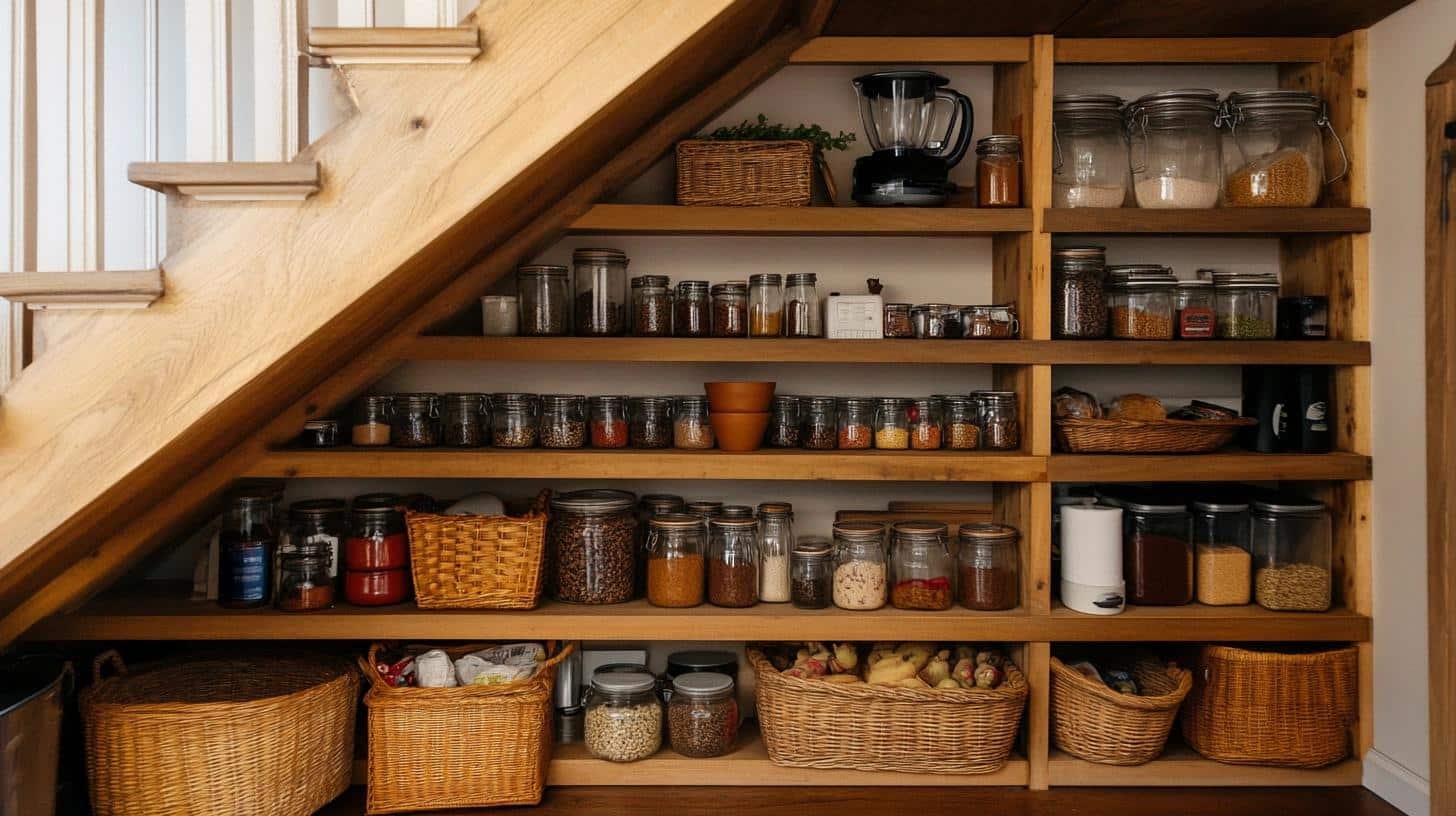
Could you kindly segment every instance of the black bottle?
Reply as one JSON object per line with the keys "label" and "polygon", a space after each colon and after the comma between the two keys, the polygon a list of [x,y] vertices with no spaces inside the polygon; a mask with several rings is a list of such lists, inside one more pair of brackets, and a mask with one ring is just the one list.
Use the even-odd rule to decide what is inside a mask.
{"label": "black bottle", "polygon": [[1273,366],[1244,366],[1242,374],[1242,415],[1260,420],[1258,425],[1243,431],[1240,442],[1248,449],[1263,453],[1274,453],[1286,449],[1289,428],[1287,403],[1290,395],[1287,385],[1290,371],[1286,368]]}
{"label": "black bottle", "polygon": [[1332,448],[1332,432],[1333,412],[1330,403],[1330,371],[1328,367],[1318,366],[1297,366],[1292,369],[1289,384],[1290,391],[1288,419],[1288,433],[1284,449],[1304,453],[1328,453]]}

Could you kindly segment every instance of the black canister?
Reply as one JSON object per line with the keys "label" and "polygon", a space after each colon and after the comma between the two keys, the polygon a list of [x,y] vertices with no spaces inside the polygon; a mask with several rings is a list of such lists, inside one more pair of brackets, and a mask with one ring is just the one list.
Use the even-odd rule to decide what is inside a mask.
{"label": "black canister", "polygon": [[1326,339],[1328,335],[1328,298],[1324,296],[1297,296],[1281,298],[1277,307],[1279,339]]}
{"label": "black canister", "polygon": [[1283,450],[1288,430],[1288,394],[1286,383],[1289,372],[1281,367],[1267,366],[1244,366],[1243,371],[1243,391],[1242,416],[1258,419],[1258,425],[1244,430],[1241,435],[1241,444],[1251,450],[1264,453],[1274,453]]}
{"label": "black canister", "polygon": [[1332,412],[1330,402],[1330,369],[1322,366],[1297,366],[1292,369],[1289,384],[1291,391],[1289,401],[1288,430],[1284,449],[1306,453],[1328,453],[1332,448]]}

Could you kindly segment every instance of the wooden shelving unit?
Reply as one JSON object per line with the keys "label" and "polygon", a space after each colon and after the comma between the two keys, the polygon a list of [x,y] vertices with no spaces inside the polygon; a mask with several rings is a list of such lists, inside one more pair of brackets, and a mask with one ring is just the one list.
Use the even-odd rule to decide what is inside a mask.
{"label": "wooden shelving unit", "polygon": [[1292,208],[1180,210],[1123,208],[1111,209],[1078,208],[1074,209],[1048,209],[1044,215],[1044,230],[1053,233],[1133,234],[1266,235],[1328,234],[1369,233],[1372,214],[1365,208],[1320,207],[1303,209]]}
{"label": "wooden shelving unit", "polygon": [[1305,787],[1360,785],[1362,780],[1361,762],[1350,759],[1322,769],[1307,769],[1260,766],[1230,765],[1207,759],[1177,742],[1176,735],[1170,738],[1170,748],[1156,760],[1140,766],[1112,766],[1088,762],[1054,749],[1048,759],[1049,782],[1053,786],[1136,786]]}
{"label": "wooden shelving unit", "polygon": [[1232,452],[1187,456],[1159,455],[1096,455],[1058,454],[1050,457],[1047,470],[1052,481],[1061,482],[1236,481],[1283,481],[1361,480],[1370,478],[1372,469],[1371,459],[1368,455],[1349,453],[1310,454],[1266,454],[1243,452]]}
{"label": "wooden shelving unit", "polygon": [[1030,230],[1033,218],[1027,209],[979,209],[956,207],[923,209],[909,208],[815,207],[729,207],[617,204],[598,204],[569,226],[572,233],[607,235],[735,235],[930,237],[974,236]]}

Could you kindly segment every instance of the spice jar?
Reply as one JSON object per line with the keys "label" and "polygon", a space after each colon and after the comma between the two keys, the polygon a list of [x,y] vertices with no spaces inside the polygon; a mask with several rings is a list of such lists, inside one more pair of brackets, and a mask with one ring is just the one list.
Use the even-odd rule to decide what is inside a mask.
{"label": "spice jar", "polygon": [[1123,509],[1123,567],[1129,603],[1141,605],[1180,605],[1189,603],[1193,598],[1194,565],[1189,536],[1189,516],[1186,505],[1156,494],[1130,491],[1103,500]]}
{"label": "spice jar", "polygon": [[758,573],[757,538],[758,522],[752,518],[727,518],[720,516],[710,520],[709,562],[708,567],[708,600],[716,606],[735,608],[753,606],[758,598]]}
{"label": "spice jar", "polygon": [[1326,339],[1328,335],[1328,298],[1324,296],[1296,296],[1280,298],[1276,306],[1279,326],[1278,335],[1280,339]]}
{"label": "spice jar", "polygon": [[714,448],[715,439],[709,416],[709,404],[707,398],[703,396],[690,395],[677,397],[674,419],[674,447],[679,449],[700,450]]}
{"label": "spice jar", "polygon": [[587,438],[586,397],[579,395],[542,395],[541,400],[541,414],[538,437],[542,448],[565,449],[584,447]]}
{"label": "spice jar", "polygon": [[928,521],[904,521],[893,524],[891,531],[891,562],[892,572],[890,602],[896,609],[941,610],[951,608],[953,597],[952,559],[947,544],[947,527],[943,523]]}
{"label": "spice jar", "polygon": [[591,448],[622,448],[627,446],[629,441],[628,402],[626,397],[614,395],[592,396],[589,401],[590,407],[589,433]]}
{"label": "spice jar", "polygon": [[331,448],[339,446],[339,421],[332,419],[307,420],[303,426],[303,431],[300,437],[300,446],[307,448]]}
{"label": "spice jar", "polygon": [[833,547],[827,538],[816,536],[806,536],[798,539],[791,554],[791,594],[794,607],[809,609],[828,608],[832,599],[833,568]]}
{"label": "spice jar", "polygon": [[631,278],[630,301],[632,305],[631,334],[640,337],[668,337],[672,335],[673,304],[669,278],[664,275],[644,275]]}
{"label": "spice jar", "polygon": [[1108,266],[1107,305],[1109,314],[1110,336],[1116,339],[1157,340],[1171,340],[1174,335],[1174,291],[1178,283],[1171,271],[1165,267],[1153,265]]}
{"label": "spice jar", "polygon": [[321,547],[307,546],[298,550],[284,554],[280,560],[280,574],[276,602],[279,609],[286,611],[309,611],[327,608],[334,604],[334,583],[329,574],[329,559],[326,550]]}
{"label": "spice jar", "polygon": [[1275,339],[1277,332],[1277,309],[1279,285],[1277,275],[1270,273],[1241,273],[1218,271],[1213,273],[1213,285],[1217,333],[1219,339]]}
{"label": "spice jar", "polygon": [[668,729],[672,747],[679,755],[695,758],[708,758],[724,755],[731,750],[736,739],[739,723],[739,714],[733,677],[715,672],[694,672],[675,677],[672,682],[672,694],[668,706]]}
{"label": "spice jar", "polygon": [[885,338],[895,338],[902,339],[915,337],[915,329],[910,317],[911,305],[907,303],[890,303],[884,305],[884,321],[883,334]]}
{"label": "spice jar", "polygon": [[1208,339],[1214,337],[1216,325],[1212,281],[1204,279],[1179,281],[1175,291],[1175,325],[1178,339]]}
{"label": "spice jar", "polygon": [[913,400],[907,410],[909,437],[909,448],[916,450],[939,450],[942,445],[942,402],[937,398]]}
{"label": "spice jar", "polygon": [[272,574],[278,539],[273,494],[247,493],[232,496],[224,516],[219,533],[218,583],[219,605],[226,608],[252,608],[265,606],[269,603],[273,580]]}
{"label": "spice jar", "polygon": [[944,423],[943,440],[945,448],[955,450],[973,450],[979,448],[981,432],[978,422],[978,404],[968,397],[960,396],[943,397]]}
{"label": "spice jar", "polygon": [[836,607],[851,610],[875,610],[885,605],[887,590],[887,567],[885,558],[883,525],[870,522],[837,522],[833,527],[836,554],[832,595]]}
{"label": "spice jar", "polygon": [[1254,596],[1259,605],[1268,609],[1286,611],[1325,611],[1330,608],[1332,597],[1332,537],[1329,511],[1323,504],[1303,498],[1288,496],[1272,496],[1252,503],[1251,543],[1254,562]]}
{"label": "spice jar", "polygon": [[452,393],[441,396],[442,434],[443,444],[450,447],[464,448],[479,447],[485,444],[485,431],[482,423],[489,423],[486,395],[477,393]]}
{"label": "spice jar", "polygon": [[421,393],[394,395],[391,440],[395,447],[415,448],[435,446],[439,444],[440,432],[438,398],[436,394]]}
{"label": "spice jar", "polygon": [[673,399],[669,397],[636,397],[630,401],[629,443],[633,448],[646,449],[672,448],[674,430],[672,418]]}
{"label": "spice jar", "polygon": [[355,498],[350,514],[350,530],[344,544],[344,596],[349,603],[364,606],[379,606],[403,602],[409,596],[409,551],[403,514],[399,508],[400,498],[393,494],[370,494]]}
{"label": "spice jar", "polygon": [[765,502],[759,504],[757,514],[759,525],[758,549],[759,559],[759,578],[758,597],[760,601],[774,603],[788,602],[791,597],[790,554],[794,547],[793,518],[792,505],[786,502]]}
{"label": "spice jar", "polygon": [[626,327],[627,280],[626,275],[628,260],[624,251],[613,249],[578,249],[573,254],[575,289],[574,325],[576,334],[584,336],[616,336],[624,334]]}
{"label": "spice jar", "polygon": [[1019,603],[1020,587],[1018,542],[1020,535],[1017,529],[1008,525],[996,523],[962,524],[959,533],[959,547],[957,562],[960,602],[965,608],[981,611],[996,611],[1014,609]]}
{"label": "spice jar", "polygon": [[280,544],[280,550],[297,551],[306,548],[316,548],[322,550],[327,560],[326,567],[331,580],[337,580],[345,540],[349,529],[346,503],[338,499],[315,499],[296,502],[289,506],[286,544]]}
{"label": "spice jar", "polygon": [[1199,500],[1192,504],[1192,537],[1195,553],[1195,583],[1198,603],[1215,606],[1243,605],[1250,603],[1252,562],[1249,539],[1250,524],[1248,504],[1243,502],[1211,500]]}
{"label": "spice jar", "polygon": [[837,448],[842,449],[868,449],[873,446],[876,415],[876,401],[872,398],[849,397],[838,400],[837,439]]}
{"label": "spice jar", "polygon": [[1322,128],[1334,136],[1344,162],[1344,168],[1331,181],[1342,177],[1350,165],[1342,141],[1329,122],[1324,102],[1317,96],[1306,91],[1287,89],[1262,89],[1233,92],[1222,102],[1221,123],[1226,130],[1223,152],[1225,162],[1224,207],[1312,207],[1319,201],[1325,165]]}
{"label": "spice jar", "polygon": [[765,442],[769,447],[784,448],[794,448],[799,446],[800,438],[800,401],[798,397],[790,395],[775,395],[772,401],[770,418]]}
{"label": "spice jar", "polygon": [[1094,339],[1104,337],[1107,331],[1107,306],[1104,291],[1105,261],[1105,248],[1098,246],[1056,247],[1052,253],[1052,290],[1053,334],[1056,339]]}
{"label": "spice jar", "polygon": [[748,311],[747,285],[739,281],[732,281],[711,286],[712,306],[712,337],[746,337],[748,333],[747,317]]}
{"label": "spice jar", "polygon": [[487,295],[481,297],[483,335],[488,336],[515,336],[519,329],[519,310],[517,297],[510,295]]}
{"label": "spice jar", "polygon": [[391,423],[393,411],[393,397],[388,395],[370,395],[362,398],[357,405],[354,423],[351,428],[351,441],[354,446],[382,446],[389,445],[391,438]]}
{"label": "spice jar", "polygon": [[584,724],[584,741],[589,754],[600,759],[619,762],[636,761],[653,755],[660,748],[663,726],[663,711],[657,693],[657,678],[649,673],[627,672],[594,673],[585,705]]}
{"label": "spice jar", "polygon": [[711,319],[712,309],[709,283],[705,281],[682,281],[678,284],[674,307],[674,335],[678,337],[708,337],[712,335],[712,324]]}
{"label": "spice jar", "polygon": [[1059,208],[1087,207],[1098,208],[1115,208],[1123,206],[1127,191],[1128,171],[1128,151],[1122,113],[1123,102],[1118,96],[1102,94],[1059,94],[1053,97],[1053,169],[1052,206]]}
{"label": "spice jar", "polygon": [[784,295],[782,285],[783,280],[781,275],[776,273],[758,273],[750,276],[748,295],[749,325],[749,337],[778,337],[783,335],[784,309]]}
{"label": "spice jar", "polygon": [[647,545],[648,551],[646,593],[648,601],[654,606],[678,608],[698,606],[704,601],[706,543],[700,518],[682,513],[654,515],[648,525]]}
{"label": "spice jar", "polygon": [[961,321],[959,309],[951,304],[932,303],[915,305],[910,310],[910,317],[914,332],[916,339],[955,339],[961,336]]}
{"label": "spice jar", "polygon": [[983,391],[975,395],[980,403],[981,444],[983,448],[993,450],[1013,450],[1020,448],[1020,423],[1018,411],[1018,398],[1015,391]]}
{"label": "spice jar", "polygon": [[1219,109],[1218,95],[1210,89],[1163,91],[1146,95],[1129,104],[1126,113],[1134,194],[1140,208],[1211,208],[1217,205],[1221,190],[1221,159],[1218,123]]}
{"label": "spice jar", "polygon": [[[649,534],[650,522],[656,516],[683,513],[685,509],[684,500],[680,496],[669,494],[647,494],[639,497],[636,513],[637,520],[636,539],[636,549],[637,555],[635,595],[641,596],[646,592],[648,576]],[[700,554],[706,553],[706,526],[703,525],[703,545],[700,549]]]}
{"label": "spice jar", "polygon": [[1018,135],[994,134],[978,140],[976,144],[977,164],[977,205],[984,208],[1012,208],[1021,206],[1021,171],[1022,167],[1021,140]]}
{"label": "spice jar", "polygon": [[611,604],[632,600],[635,587],[637,521],[633,509],[636,500],[633,494],[617,490],[580,490],[557,495],[552,498],[547,533],[548,560],[553,566],[553,597],[559,601],[588,604]]}
{"label": "spice jar", "polygon": [[819,337],[823,336],[822,317],[816,286],[817,278],[816,273],[791,273],[787,275],[784,294],[785,308],[785,335],[789,337]]}
{"label": "spice jar", "polygon": [[874,447],[878,449],[903,450],[909,448],[909,418],[908,413],[911,401],[903,398],[887,397],[878,399],[876,403],[874,435]]}
{"label": "spice jar", "polygon": [[960,311],[961,335],[969,339],[1015,339],[1019,333],[1019,324],[1014,305],[972,305],[963,307]]}
{"label": "spice jar", "polygon": [[490,396],[491,432],[492,445],[501,448],[530,448],[536,446],[539,421],[539,401],[535,394],[515,393],[498,393]]}
{"label": "spice jar", "polygon": [[814,396],[801,399],[800,406],[801,425],[800,442],[804,448],[814,450],[834,450],[837,444],[838,400],[834,397]]}
{"label": "spice jar", "polygon": [[517,298],[520,334],[526,336],[563,336],[571,334],[571,288],[568,269],[564,266],[548,265],[525,265],[516,270]]}

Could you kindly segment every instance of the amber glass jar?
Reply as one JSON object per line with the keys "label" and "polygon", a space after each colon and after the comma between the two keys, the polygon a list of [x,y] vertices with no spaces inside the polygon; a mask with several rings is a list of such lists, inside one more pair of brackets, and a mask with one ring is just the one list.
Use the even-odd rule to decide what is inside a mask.
{"label": "amber glass jar", "polygon": [[1020,136],[997,134],[980,139],[976,144],[977,162],[977,203],[980,208],[1012,208],[1021,206],[1021,173],[1022,165]]}

